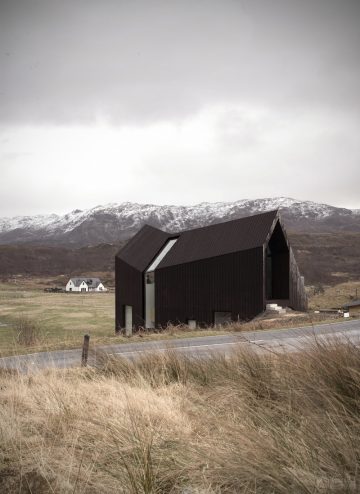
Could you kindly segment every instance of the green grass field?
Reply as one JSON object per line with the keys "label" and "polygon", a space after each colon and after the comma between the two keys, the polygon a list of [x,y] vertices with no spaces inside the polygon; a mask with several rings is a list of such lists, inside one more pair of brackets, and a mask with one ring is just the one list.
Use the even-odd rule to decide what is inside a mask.
{"label": "green grass field", "polygon": [[88,333],[95,342],[105,342],[109,339],[114,339],[114,293],[87,294],[45,293],[39,290],[20,289],[7,284],[0,284],[0,354],[8,354],[19,349],[16,326],[19,318],[27,318],[35,322],[39,329],[38,342],[31,350],[59,348],[59,344],[64,348],[81,345],[83,334]]}
{"label": "green grass field", "polygon": [[[18,283],[0,283],[0,356],[50,350],[81,347],[84,334],[88,333],[91,337],[91,345],[118,343],[125,343],[130,340],[123,336],[115,335],[115,297],[113,292],[103,293],[44,293],[43,288],[49,285],[47,279],[28,279]],[[330,317],[326,315],[319,316],[311,312],[307,314],[289,314],[287,318],[263,320],[259,319],[243,324],[236,324],[223,328],[209,328],[192,331],[182,326],[171,326],[161,333],[141,333],[133,337],[130,341],[139,341],[168,338],[202,336],[220,334],[230,331],[261,330],[290,327],[325,322]],[[327,287],[322,295],[312,296],[310,302],[311,309],[319,307],[329,307],[335,303],[334,294],[336,295],[336,302],[349,300],[350,294],[355,293],[357,287],[360,291],[360,282],[337,285],[338,287]],[[37,329],[36,340],[30,344],[19,343],[19,322],[22,318],[35,323]]]}
{"label": "green grass field", "polygon": [[[90,334],[92,345],[119,343],[126,343],[130,340],[123,336],[115,335],[115,293],[89,293],[85,294],[77,293],[46,293],[35,285],[28,285],[18,286],[8,283],[0,283],[0,356],[23,353],[81,347],[84,334]],[[26,345],[18,343],[18,328],[19,320],[24,318],[34,322],[38,328],[37,341],[30,345]],[[161,334],[141,334],[133,337],[130,341],[166,338],[184,337],[184,331],[170,329]],[[219,334],[225,331],[210,330],[187,331],[185,336],[212,335]]]}

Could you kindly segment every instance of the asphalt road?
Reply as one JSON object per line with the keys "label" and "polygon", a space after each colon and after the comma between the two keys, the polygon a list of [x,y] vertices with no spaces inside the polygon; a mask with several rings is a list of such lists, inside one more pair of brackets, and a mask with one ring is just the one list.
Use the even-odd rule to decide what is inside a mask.
{"label": "asphalt road", "polygon": [[[134,358],[143,352],[156,351],[164,351],[171,349],[197,357],[205,356],[210,353],[217,352],[227,354],[238,345],[250,346],[258,351],[284,351],[289,352],[299,350],[314,340],[314,335],[319,338],[341,338],[351,340],[355,345],[360,345],[360,320],[351,320],[334,323],[287,329],[242,332],[236,333],[230,333],[226,335],[176,339],[170,340],[160,340],[152,342],[126,343],[115,345],[98,347],[92,351],[89,361],[90,366],[95,362],[97,352],[104,352],[108,354],[121,356],[127,358]],[[42,352],[31,354],[0,358],[0,368],[15,369],[24,372],[48,368],[64,368],[80,366],[82,349],[78,349],[47,352]]]}

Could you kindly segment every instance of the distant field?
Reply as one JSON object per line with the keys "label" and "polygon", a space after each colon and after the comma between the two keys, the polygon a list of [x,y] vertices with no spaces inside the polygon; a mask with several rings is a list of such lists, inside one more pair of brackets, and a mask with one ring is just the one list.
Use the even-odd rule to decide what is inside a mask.
{"label": "distant field", "polygon": [[[115,335],[115,296],[113,292],[107,293],[73,294],[67,293],[44,293],[42,286],[49,286],[48,279],[28,279],[22,281],[20,285],[12,283],[0,283],[0,356],[22,353],[79,347],[82,345],[84,334],[88,333],[91,337],[91,345],[106,344],[128,342],[128,338]],[[18,332],[17,327],[19,320],[25,318],[32,321],[39,327],[37,343],[27,346],[17,343]],[[169,330],[164,334],[153,334],[136,336],[135,339],[149,339],[168,338],[184,336],[183,332]],[[186,336],[208,335],[221,333],[221,331],[210,329],[188,332]]]}
{"label": "distant field", "polygon": [[45,293],[39,290],[22,289],[6,284],[0,284],[0,354],[7,354],[18,347],[16,341],[17,333],[15,327],[19,318],[25,317],[35,321],[39,328],[39,339],[38,344],[34,346],[33,351],[38,347],[51,349],[59,346],[60,341],[63,348],[81,345],[83,335],[88,332],[94,341],[104,341],[114,336],[114,293],[88,294],[69,294],[61,293],[57,294]]}
{"label": "distant field", "polygon": [[311,288],[308,293],[309,297],[309,309],[330,308],[338,308],[351,301],[356,299],[360,299],[360,281],[347,281],[349,282],[340,283],[334,286],[319,286],[324,290],[320,293],[316,293],[316,288]]}
{"label": "distant field", "polygon": [[[115,321],[115,296],[113,292],[84,294],[45,293],[42,288],[53,285],[62,286],[61,279],[37,278],[28,278],[9,283],[0,283],[0,356],[16,353],[26,353],[40,351],[81,347],[84,334],[91,334],[91,345],[129,342],[127,337],[114,335]],[[276,327],[289,327],[324,322],[328,316],[316,316],[312,310],[319,308],[338,307],[360,295],[360,282],[353,281],[332,286],[323,286],[324,293],[314,294],[314,288],[309,289],[309,315],[294,314],[280,320],[269,319],[265,321],[258,319],[251,322],[222,329],[212,329],[190,331],[185,328],[173,327],[160,334],[143,334],[135,336],[132,340],[184,337],[186,332],[186,337],[224,333],[230,330],[237,331],[270,329]],[[19,319],[25,319],[34,323],[37,329],[36,342],[26,345],[18,341],[19,329]]]}

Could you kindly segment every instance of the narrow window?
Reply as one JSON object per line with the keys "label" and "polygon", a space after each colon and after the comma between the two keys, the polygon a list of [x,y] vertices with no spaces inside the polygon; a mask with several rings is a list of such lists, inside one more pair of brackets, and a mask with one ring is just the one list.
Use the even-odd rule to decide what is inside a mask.
{"label": "narrow window", "polygon": [[177,238],[168,241],[150,265],[146,271],[144,276],[145,292],[145,327],[149,329],[155,328],[155,296],[156,268],[175,244],[177,240]]}

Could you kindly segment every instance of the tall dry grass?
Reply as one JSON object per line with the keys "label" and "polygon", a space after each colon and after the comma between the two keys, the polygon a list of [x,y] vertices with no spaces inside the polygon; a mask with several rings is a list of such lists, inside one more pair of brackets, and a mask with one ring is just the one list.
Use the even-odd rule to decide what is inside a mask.
{"label": "tall dry grass", "polygon": [[27,347],[33,346],[37,344],[43,340],[44,336],[42,329],[39,323],[35,320],[28,317],[29,316],[21,315],[14,320],[13,325],[13,329],[15,337],[15,341],[20,345]]}
{"label": "tall dry grass", "polygon": [[201,359],[175,353],[143,354],[133,361],[98,355],[97,368],[65,371],[54,371],[30,375],[3,373],[0,378],[1,395],[0,418],[0,492],[67,493],[221,493],[360,493],[360,349],[349,342],[313,340],[303,352],[295,354],[263,355],[240,346],[228,357],[213,354]]}

